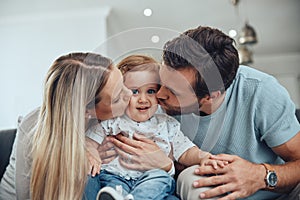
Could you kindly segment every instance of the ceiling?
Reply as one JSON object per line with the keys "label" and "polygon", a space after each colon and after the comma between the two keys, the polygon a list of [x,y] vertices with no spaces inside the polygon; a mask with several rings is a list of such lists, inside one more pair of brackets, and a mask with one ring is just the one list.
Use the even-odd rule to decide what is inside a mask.
{"label": "ceiling", "polygon": [[[186,0],[160,1],[156,0],[148,1],[143,1],[139,0],[133,1],[125,1],[119,0],[117,1],[111,1],[112,11],[109,20],[109,34],[114,35],[121,30],[125,30],[137,27],[151,26],[169,28],[181,32],[190,28],[196,27],[200,25],[207,25],[216,27],[226,32],[232,29],[240,30],[243,26],[247,18],[250,24],[254,27],[257,33],[259,42],[253,47],[256,54],[283,54],[300,52],[300,0],[241,0],[237,7],[232,5],[230,0]],[[146,8],[151,8],[153,12],[152,16],[148,17],[143,16],[143,10]]]}
{"label": "ceiling", "polygon": [[[247,19],[257,32],[259,42],[252,47],[256,55],[267,55],[298,54],[300,51],[300,0],[239,0],[238,6],[233,6],[230,0],[152,0],[75,0],[71,1],[63,0],[51,0],[46,1],[30,0],[25,1],[17,0],[0,0],[0,16],[13,15],[15,14],[37,12],[58,11],[82,8],[110,6],[111,10],[108,20],[108,37],[129,29],[147,27],[157,27],[166,28],[181,32],[190,28],[196,27],[200,25],[207,25],[215,27],[227,32],[231,29],[240,30]],[[144,16],[143,11],[147,8],[152,9],[152,16],[148,17]]]}

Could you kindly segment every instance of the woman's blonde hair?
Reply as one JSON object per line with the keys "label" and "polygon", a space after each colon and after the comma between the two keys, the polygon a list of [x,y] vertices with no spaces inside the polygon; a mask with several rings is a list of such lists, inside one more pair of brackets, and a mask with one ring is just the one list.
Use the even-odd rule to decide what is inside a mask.
{"label": "woman's blonde hair", "polygon": [[74,199],[82,199],[88,172],[85,150],[85,115],[86,109],[94,109],[95,105],[100,101],[99,94],[105,85],[112,67],[111,60],[100,55],[89,53],[73,53],[62,56],[55,61],[48,72],[45,82],[44,96],[43,103],[41,107],[36,131],[32,141],[32,150],[31,155],[32,161],[30,189],[31,199],[35,200],[48,199],[57,199],[61,200]]}

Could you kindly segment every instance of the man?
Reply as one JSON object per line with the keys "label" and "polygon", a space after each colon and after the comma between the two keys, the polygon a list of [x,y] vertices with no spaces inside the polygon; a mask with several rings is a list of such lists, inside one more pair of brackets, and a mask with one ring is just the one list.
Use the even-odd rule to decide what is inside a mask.
{"label": "man", "polygon": [[[192,166],[184,170],[178,177],[177,192],[182,199],[196,199],[203,198],[238,199],[242,198],[255,199],[300,199],[300,147],[300,126],[295,116],[295,107],[286,90],[271,76],[245,66],[238,66],[238,53],[234,46],[234,40],[215,28],[200,27],[187,31],[165,44],[163,54],[163,65],[160,71],[161,87],[157,94],[161,106],[169,115],[177,115],[181,123],[183,132],[198,146],[204,150],[208,150],[213,154],[221,154],[214,158],[230,162],[225,168],[214,169],[209,166],[205,167]],[[149,141],[136,136],[136,141],[130,141],[122,137],[118,137],[123,143],[113,140],[114,144],[126,152],[118,151],[122,158],[128,153],[133,154],[132,158],[139,164],[130,167],[144,166],[140,170],[146,168],[146,157],[151,158],[150,150],[158,152]],[[141,148],[145,149],[145,156],[135,154],[135,148]],[[169,170],[168,166],[165,161],[164,169]]]}

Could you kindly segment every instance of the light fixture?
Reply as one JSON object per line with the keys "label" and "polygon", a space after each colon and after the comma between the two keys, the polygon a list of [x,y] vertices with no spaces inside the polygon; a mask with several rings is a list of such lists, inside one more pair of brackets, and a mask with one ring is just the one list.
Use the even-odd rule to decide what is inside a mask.
{"label": "light fixture", "polygon": [[231,0],[232,3],[235,7],[239,2],[239,0]]}
{"label": "light fixture", "polygon": [[[253,52],[248,49],[258,42],[256,33],[255,29],[251,26],[249,25],[247,12],[243,12],[243,13],[246,17],[246,21],[242,29],[237,35],[236,41],[238,45],[238,48],[237,48],[239,56],[239,63],[242,64],[248,64],[253,62],[252,56]],[[235,7],[237,17],[240,18],[238,9],[240,4],[240,0],[231,0],[231,4]],[[232,30],[229,34],[230,37],[234,38],[235,33]]]}
{"label": "light fixture", "polygon": [[158,43],[160,39],[159,36],[155,35],[154,34],[151,38],[151,41],[154,43]]}
{"label": "light fixture", "polygon": [[152,10],[150,8],[146,8],[145,10],[144,8],[144,15],[148,17],[150,17],[152,14]]}
{"label": "light fixture", "polygon": [[239,63],[242,64],[249,64],[253,62],[252,55],[253,54],[252,51],[251,51],[246,47],[248,46],[243,46],[243,45],[238,48],[239,59]]}
{"label": "light fixture", "polygon": [[248,22],[246,22],[244,28],[243,26],[241,33],[240,31],[240,35],[238,39],[238,43],[242,45],[249,44],[253,44],[257,43],[257,39],[256,32],[253,27],[248,24]]}
{"label": "light fixture", "polygon": [[228,33],[228,35],[232,38],[233,38],[237,35],[237,31],[233,29],[231,29]]}

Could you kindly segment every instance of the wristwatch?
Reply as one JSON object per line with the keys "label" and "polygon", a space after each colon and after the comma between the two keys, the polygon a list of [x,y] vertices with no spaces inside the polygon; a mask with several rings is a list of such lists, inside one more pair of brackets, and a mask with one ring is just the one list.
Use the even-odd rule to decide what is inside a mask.
{"label": "wristwatch", "polygon": [[265,179],[266,187],[270,189],[274,189],[277,185],[278,181],[278,178],[276,173],[274,169],[271,165],[264,163],[261,164],[265,167],[266,171],[266,174]]}

